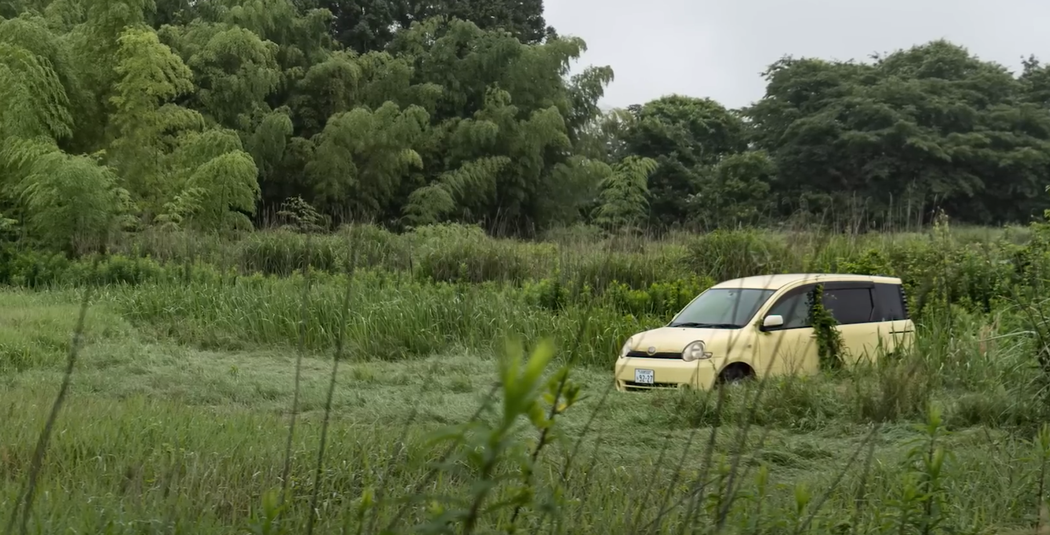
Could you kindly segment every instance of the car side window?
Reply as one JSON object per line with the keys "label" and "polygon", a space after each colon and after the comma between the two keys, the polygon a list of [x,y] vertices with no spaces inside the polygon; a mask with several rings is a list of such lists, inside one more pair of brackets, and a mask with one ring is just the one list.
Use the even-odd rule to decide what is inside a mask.
{"label": "car side window", "polygon": [[875,308],[872,321],[882,322],[903,320],[907,318],[902,290],[900,286],[895,284],[879,283],[875,284],[873,293]]}
{"label": "car side window", "polygon": [[824,290],[823,297],[824,308],[829,311],[839,325],[846,325],[872,322],[874,310],[874,304],[872,298],[872,291],[868,288],[835,288]]}
{"label": "car side window", "polygon": [[777,329],[790,329],[810,327],[809,318],[810,307],[809,298],[809,293],[814,286],[810,285],[804,287],[793,289],[780,298],[771,308],[767,315],[779,315],[783,317],[784,321],[783,326]]}

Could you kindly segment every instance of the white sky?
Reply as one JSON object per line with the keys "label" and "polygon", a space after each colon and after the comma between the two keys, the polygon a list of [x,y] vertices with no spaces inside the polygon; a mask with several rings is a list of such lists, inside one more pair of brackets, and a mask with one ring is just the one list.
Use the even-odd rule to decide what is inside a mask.
{"label": "white sky", "polygon": [[1018,72],[1022,58],[1031,54],[1050,62],[1050,0],[710,0],[545,0],[545,19],[562,34],[582,37],[589,48],[575,69],[591,65],[610,65],[617,76],[607,89],[602,107],[617,107],[643,103],[669,93],[712,98],[733,109],[763,97],[765,85],[760,73],[783,55],[864,60],[873,52],[887,52],[943,38],[965,47],[984,60],[996,61]]}

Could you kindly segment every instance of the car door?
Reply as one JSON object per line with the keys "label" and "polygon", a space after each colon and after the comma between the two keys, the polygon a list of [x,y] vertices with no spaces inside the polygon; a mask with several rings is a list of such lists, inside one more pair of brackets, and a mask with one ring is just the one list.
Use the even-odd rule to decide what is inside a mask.
{"label": "car door", "polygon": [[809,321],[809,293],[814,288],[815,284],[806,284],[789,290],[780,296],[763,317],[771,315],[781,315],[785,322],[779,327],[763,329],[759,342],[759,357],[755,363],[755,373],[760,376],[772,375],[813,374],[819,372],[819,361],[814,331]]}
{"label": "car door", "polygon": [[873,321],[877,322],[879,334],[885,352],[889,353],[899,350],[906,350],[910,345],[914,332],[914,326],[908,314],[906,297],[903,288],[900,284],[884,283],[876,283],[873,288],[874,310]]}
{"label": "car door", "polygon": [[847,365],[853,365],[865,358],[873,360],[884,343],[880,330],[888,334],[892,327],[891,323],[884,323],[875,317],[875,304],[873,296],[874,283],[870,282],[829,282],[824,285],[822,300],[825,308],[835,319],[843,344],[842,360]]}

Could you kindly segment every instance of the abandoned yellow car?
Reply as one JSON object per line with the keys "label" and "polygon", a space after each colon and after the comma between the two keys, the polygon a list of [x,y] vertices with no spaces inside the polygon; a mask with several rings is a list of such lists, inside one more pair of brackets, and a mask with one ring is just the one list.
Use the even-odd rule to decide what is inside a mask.
{"label": "abandoned yellow car", "polygon": [[616,385],[619,391],[687,387],[706,389],[720,383],[733,382],[748,378],[793,374],[813,374],[819,371],[818,344],[810,320],[811,296],[815,286],[822,286],[822,304],[835,320],[842,340],[843,359],[849,364],[864,356],[874,360],[879,351],[891,352],[912,342],[915,327],[908,314],[906,297],[900,278],[841,274],[779,274],[746,277],[722,282],[701,293],[677,314],[667,326],[635,334],[626,341],[615,367]]}

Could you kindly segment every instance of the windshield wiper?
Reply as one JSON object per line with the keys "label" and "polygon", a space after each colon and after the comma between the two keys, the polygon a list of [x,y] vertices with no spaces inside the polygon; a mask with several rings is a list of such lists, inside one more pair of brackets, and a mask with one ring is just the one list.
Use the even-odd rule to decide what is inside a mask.
{"label": "windshield wiper", "polygon": [[686,322],[680,323],[672,323],[668,326],[672,327],[703,328],[730,329],[740,328],[739,326],[734,324],[720,323],[708,323]]}

